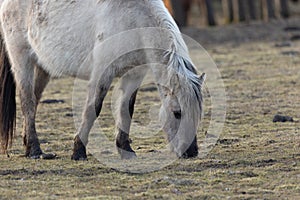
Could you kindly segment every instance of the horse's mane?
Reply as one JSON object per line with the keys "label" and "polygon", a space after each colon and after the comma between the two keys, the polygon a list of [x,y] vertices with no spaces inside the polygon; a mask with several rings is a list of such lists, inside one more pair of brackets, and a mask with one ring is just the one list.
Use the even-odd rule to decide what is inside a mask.
{"label": "horse's mane", "polygon": [[182,85],[186,91],[191,94],[195,95],[200,105],[200,110],[202,109],[201,106],[202,99],[201,86],[202,83],[197,74],[197,72],[189,56],[188,49],[183,39],[180,31],[178,27],[172,17],[169,13],[164,5],[161,0],[148,0],[157,18],[158,23],[160,27],[169,30],[171,37],[171,43],[170,48],[166,51],[165,56],[168,60],[167,64],[167,68],[168,68],[172,71],[174,70],[177,74],[182,76],[189,84]]}

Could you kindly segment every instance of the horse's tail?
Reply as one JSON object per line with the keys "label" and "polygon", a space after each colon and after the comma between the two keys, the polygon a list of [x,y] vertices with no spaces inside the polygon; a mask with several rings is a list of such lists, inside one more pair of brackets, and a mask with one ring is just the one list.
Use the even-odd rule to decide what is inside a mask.
{"label": "horse's tail", "polygon": [[3,152],[3,153],[7,153],[7,147],[12,144],[13,134],[15,130],[16,114],[16,86],[15,82],[14,77],[11,70],[11,66],[5,46],[5,44],[1,34],[0,35],[0,142]]}

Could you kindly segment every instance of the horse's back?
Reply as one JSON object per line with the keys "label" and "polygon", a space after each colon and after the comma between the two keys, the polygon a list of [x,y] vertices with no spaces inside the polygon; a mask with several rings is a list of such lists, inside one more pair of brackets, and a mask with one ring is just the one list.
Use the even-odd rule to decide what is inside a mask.
{"label": "horse's back", "polygon": [[[1,10],[2,13],[18,13],[18,22],[14,22],[12,17],[8,19],[1,18],[3,24],[3,20],[7,21],[3,27],[5,32],[9,33],[14,27],[17,31],[20,26],[23,32],[23,40],[26,40],[37,60],[43,68],[53,76],[65,75],[77,75],[78,70],[85,62],[86,66],[86,75],[92,72],[91,64],[88,59],[90,58],[95,46],[111,36],[130,29],[146,27],[157,27],[158,23],[155,17],[155,13],[149,5],[156,1],[144,0],[79,0],[75,1],[67,0],[58,1],[46,0],[5,0]],[[15,24],[13,28],[11,24]]]}

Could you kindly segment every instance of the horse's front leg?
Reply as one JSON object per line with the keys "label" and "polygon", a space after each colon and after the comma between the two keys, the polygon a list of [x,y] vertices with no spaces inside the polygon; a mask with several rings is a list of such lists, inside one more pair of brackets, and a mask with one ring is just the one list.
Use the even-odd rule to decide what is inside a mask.
{"label": "horse's front leg", "polygon": [[118,113],[119,113],[117,126],[116,143],[117,149],[122,159],[129,159],[137,157],[134,151],[131,147],[130,145],[131,141],[129,137],[129,133],[131,121],[133,114],[134,110],[134,106],[137,93],[137,90],[130,95],[132,96],[123,96],[123,99],[121,100],[120,107]]}
{"label": "horse's front leg", "polygon": [[101,79],[100,81],[95,79],[96,80],[91,80],[88,87],[88,93],[86,102],[84,110],[82,116],[82,121],[79,128],[77,133],[74,139],[74,143],[73,152],[71,159],[74,160],[85,160],[87,159],[86,150],[86,146],[88,142],[88,136],[94,122],[99,115],[101,111],[103,101],[107,93],[113,79],[113,75],[107,76],[107,74],[104,74]]}
{"label": "horse's front leg", "polygon": [[117,126],[116,143],[117,149],[122,159],[129,159],[137,157],[135,153],[130,145],[131,141],[129,137],[130,127],[133,114],[134,110],[134,106],[138,89],[145,75],[145,71],[141,70],[136,70],[138,71],[133,70],[122,77],[119,88],[120,100],[117,102],[121,102],[117,105],[116,128]]}

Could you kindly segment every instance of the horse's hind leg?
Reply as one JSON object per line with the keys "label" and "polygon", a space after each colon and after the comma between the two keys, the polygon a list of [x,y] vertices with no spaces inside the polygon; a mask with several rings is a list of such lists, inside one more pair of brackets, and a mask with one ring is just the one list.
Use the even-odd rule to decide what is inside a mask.
{"label": "horse's hind leg", "polygon": [[50,79],[50,75],[39,66],[37,64],[35,67],[35,72],[34,87],[34,91],[36,99],[36,106],[38,105],[40,100],[42,96],[42,94]]}
{"label": "horse's hind leg", "polygon": [[[39,98],[41,97],[41,94],[49,79],[48,75],[44,72],[39,69],[35,69],[35,62],[32,58],[32,53],[29,45],[25,43],[19,42],[18,45],[8,45],[10,56],[12,63],[12,69],[14,73],[16,84],[19,91],[20,96],[21,108],[24,118],[23,119],[23,140],[25,147],[25,156],[33,158],[40,158],[43,153],[40,147],[40,145],[36,131],[35,124],[36,111]],[[46,158],[50,158],[53,156],[46,155],[45,154]],[[23,47],[23,50],[18,48]]]}
{"label": "horse's hind leg", "polygon": [[134,106],[137,93],[137,91],[145,75],[145,71],[139,70],[136,72],[130,72],[123,76],[119,87],[120,93],[120,99],[119,104],[117,108],[117,114],[116,127],[117,125],[116,143],[117,149],[122,159],[130,159],[136,157],[135,153],[132,149],[130,145],[131,141],[129,137],[130,125],[134,110]]}
{"label": "horse's hind leg", "polygon": [[[34,93],[36,101],[35,106],[37,110],[37,108],[38,104],[42,96],[42,94],[44,90],[50,79],[50,77],[48,73],[43,70],[40,66],[36,65],[35,67],[34,74]],[[27,138],[26,133],[27,132],[23,131],[23,142],[26,147],[27,145]],[[24,118],[23,127],[27,126],[26,125],[26,122]]]}
{"label": "horse's hind leg", "polygon": [[[14,50],[11,56],[13,63],[13,70],[15,75],[16,85],[19,90],[21,105],[21,109],[24,117],[23,130],[24,141],[26,149],[25,156],[33,158],[39,158],[43,153],[40,147],[40,145],[36,131],[35,124],[35,120],[37,100],[34,91],[34,64],[30,56],[30,52],[29,48],[22,51],[18,49]],[[15,52],[23,52],[19,54]]]}
{"label": "horse's hind leg", "polygon": [[34,85],[34,74],[36,61],[32,53],[32,49],[28,41],[27,34],[27,30],[24,25],[25,21],[22,9],[18,8],[22,4],[15,1],[7,1],[7,3],[2,5],[1,14],[1,24],[2,26],[1,31],[6,42],[6,48],[9,55],[12,68],[11,68],[15,78],[16,86],[18,90],[20,95],[21,109],[24,117],[24,121],[23,134],[25,139],[26,149],[25,155],[29,157],[35,158],[39,158],[43,153],[40,147],[40,145],[36,131],[35,124],[35,119],[37,103],[37,98],[35,92]]}

